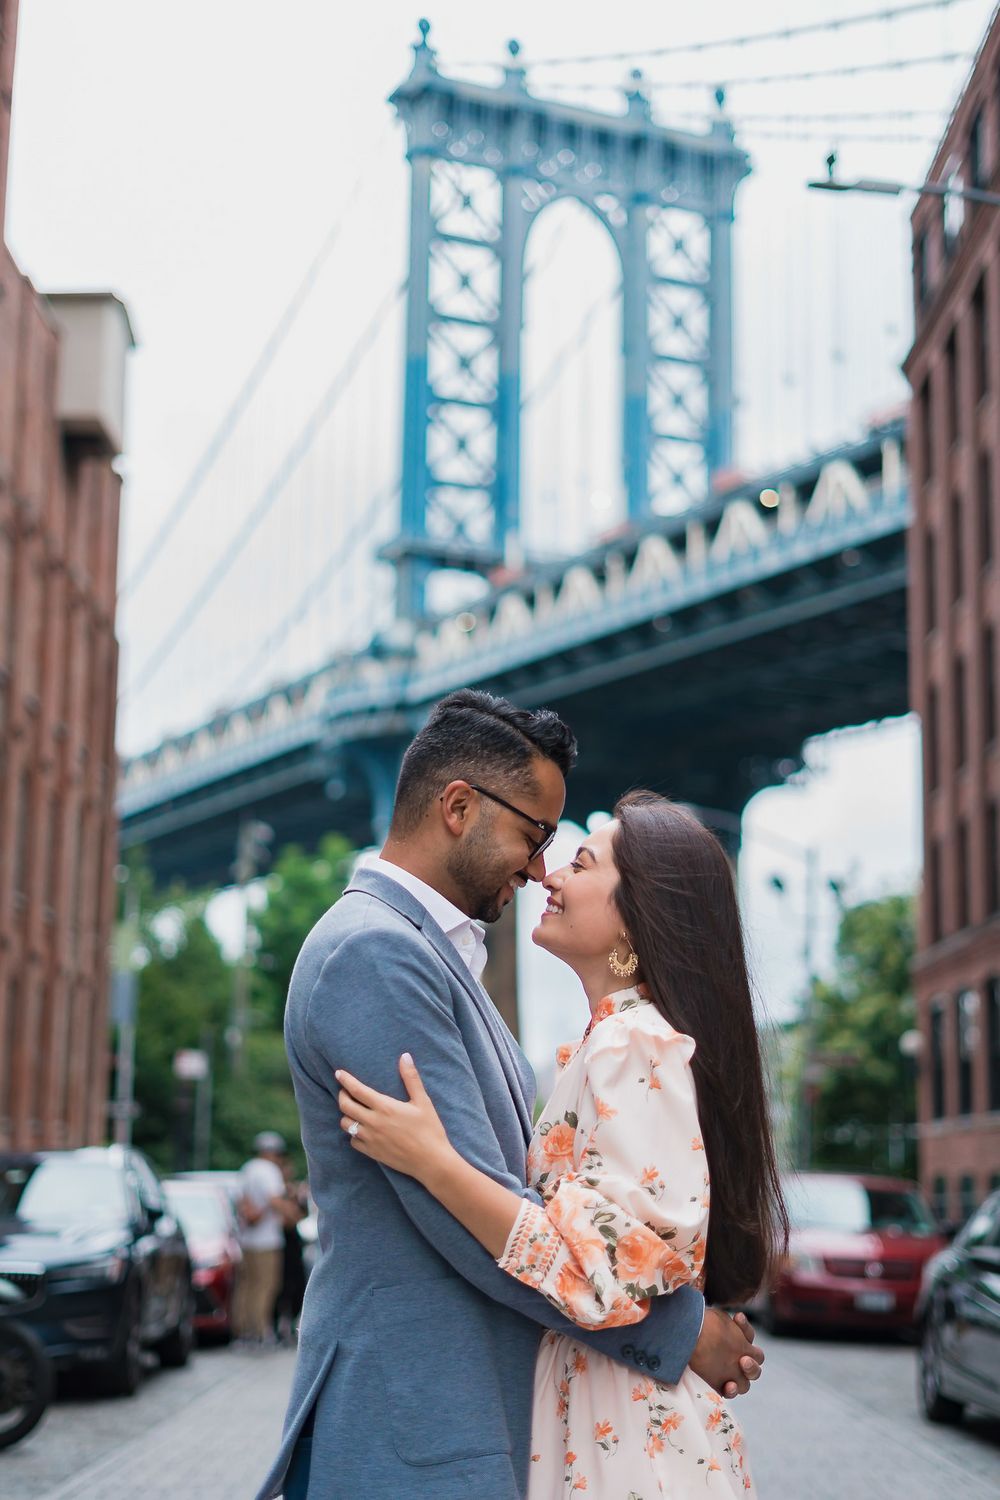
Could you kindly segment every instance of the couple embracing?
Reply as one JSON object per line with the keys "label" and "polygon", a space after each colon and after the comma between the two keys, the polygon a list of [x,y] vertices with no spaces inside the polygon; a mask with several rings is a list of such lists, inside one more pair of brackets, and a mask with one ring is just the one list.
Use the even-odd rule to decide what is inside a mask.
{"label": "couple embracing", "polygon": [[[589,1500],[753,1494],[741,1433],[727,1403],[759,1375],[763,1356],[744,1317],[723,1312],[761,1285],[786,1233],[731,868],[717,840],[683,809],[649,793],[630,793],[563,869],[545,870],[577,746],[554,712],[522,710],[486,694],[465,689],[441,700],[403,758],[388,842],[307,937],[291,980],[284,1030],[319,1221],[321,1254],[308,1285],[283,1444],[259,1500],[548,1500],[584,1492]],[[483,932],[528,880],[542,881],[550,899],[532,940],[572,967],[581,982],[581,1041],[561,1050],[553,1094],[533,1122],[535,1083],[528,1063],[478,980],[486,960]]]}

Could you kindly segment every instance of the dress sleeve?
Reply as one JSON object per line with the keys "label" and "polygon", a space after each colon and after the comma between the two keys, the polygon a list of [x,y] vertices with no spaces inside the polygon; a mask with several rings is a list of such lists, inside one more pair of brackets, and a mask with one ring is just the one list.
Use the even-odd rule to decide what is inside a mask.
{"label": "dress sleeve", "polygon": [[703,1271],[709,1204],[709,1183],[690,1062],[695,1044],[689,1036],[614,1016],[602,1023],[585,1056],[586,1078],[577,1113],[570,1111],[542,1137],[538,1148],[551,1166],[552,1189],[543,1188],[545,1206],[524,1202],[498,1264],[511,1275],[535,1288],[577,1325],[588,1329],[638,1323],[647,1313],[650,1299],[687,1283],[698,1285]]}

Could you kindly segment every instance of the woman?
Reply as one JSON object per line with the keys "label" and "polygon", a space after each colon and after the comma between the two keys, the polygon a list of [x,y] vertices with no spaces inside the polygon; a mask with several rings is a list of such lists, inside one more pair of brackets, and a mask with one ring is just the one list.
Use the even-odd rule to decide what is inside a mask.
{"label": "woman", "polygon": [[[641,1322],[652,1298],[691,1281],[714,1303],[738,1303],[761,1285],[788,1232],[769,1128],[760,1056],[733,882],[727,859],[716,839],[690,813],[651,793],[634,793],[619,801],[614,820],[589,837],[568,866],[545,877],[549,902],[532,939],[575,969],[590,1003],[591,1019],[581,1043],[559,1050],[560,1075],[534,1130],[526,1170],[542,1202],[525,1201],[473,1167],[454,1151],[408,1054],[399,1063],[409,1101],[396,1101],[340,1071],[342,1123],[356,1149],[421,1181],[510,1274],[535,1287],[580,1327],[620,1326]],[[591,1500],[651,1500],[651,1496],[744,1495],[753,1490],[740,1433],[721,1397],[690,1370],[670,1388],[550,1332],[543,1339],[536,1368],[529,1500],[585,1491]]]}

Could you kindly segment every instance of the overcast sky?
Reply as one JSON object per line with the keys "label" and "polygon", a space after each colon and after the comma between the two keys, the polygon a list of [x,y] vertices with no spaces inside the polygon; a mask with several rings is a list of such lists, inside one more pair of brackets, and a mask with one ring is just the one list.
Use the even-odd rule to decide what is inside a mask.
{"label": "overcast sky", "polygon": [[[316,0],[176,0],[169,8],[133,0],[21,0],[7,235],[18,262],[42,289],[113,287],[127,300],[141,345],[131,360],[121,581],[128,586],[309,264],[325,244],[314,286],[281,352],[205,484],[122,605],[122,747],[130,752],[321,660],[333,646],[360,640],[389,607],[390,578],[364,557],[394,527],[407,200],[401,133],[385,98],[408,69],[418,10],[398,0],[351,8]],[[906,398],[898,365],[909,343],[908,201],[809,194],[804,185],[836,146],[844,174],[920,179],[993,7],[990,0],[956,0],[919,13],[815,36],[637,61],[647,70],[659,118],[701,129],[718,80],[755,170],[737,195],[736,270],[737,462],[749,475],[860,433],[866,421]],[[525,414],[525,533],[539,550],[605,530],[620,507],[616,266],[596,224],[558,205],[533,233],[525,356],[525,391],[541,383],[561,347],[580,345],[561,382]],[[766,834],[822,844],[825,873],[848,876],[855,897],[914,884],[919,854],[916,730],[900,725],[815,746],[804,785],[764,794],[750,807],[744,875],[763,991],[784,1012],[801,978],[801,897],[790,862],[784,908],[766,883],[777,855]],[[901,0],[795,0],[692,7],[516,0],[491,8],[444,0],[429,11],[442,69],[502,61],[507,37],[519,37],[533,91],[618,109],[630,61],[533,67],[532,60],[679,45],[897,6]],[[270,513],[203,609],[197,597],[249,512],[281,475],[303,422],[326,396],[331,412]],[[956,62],[781,82],[776,75],[954,54]],[[330,555],[341,559],[297,613],[304,590]],[[820,951],[834,926],[833,906],[821,915]],[[495,82],[495,66],[474,73]]]}

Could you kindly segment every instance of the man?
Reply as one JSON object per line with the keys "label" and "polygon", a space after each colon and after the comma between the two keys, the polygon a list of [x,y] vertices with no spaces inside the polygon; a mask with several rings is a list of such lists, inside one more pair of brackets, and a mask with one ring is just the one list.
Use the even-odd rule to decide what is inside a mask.
{"label": "man", "polygon": [[255,1156],[241,1168],[240,1238],[243,1255],[238,1284],[234,1320],[238,1336],[249,1344],[262,1346],[273,1339],[272,1322],[274,1305],[281,1285],[286,1207],[285,1182],[281,1164],[287,1150],[283,1138],[275,1132],[263,1131],[253,1141]]}
{"label": "man", "polygon": [[522,1500],[527,1488],[534,1363],[543,1328],[559,1329],[644,1374],[670,1383],[689,1364],[718,1388],[746,1390],[762,1359],[748,1329],[711,1310],[691,1286],[655,1300],[640,1328],[585,1333],[566,1322],[542,1296],[503,1272],[481,1246],[416,1183],[352,1151],[341,1128],[334,1071],[340,1067],[399,1098],[398,1056],[409,1050],[460,1154],[512,1190],[539,1200],[525,1185],[525,1157],[532,1126],[534,1079],[526,1060],[478,981],[486,957],[481,923],[494,921],[522,885],[545,876],[544,854],[561,815],[576,745],[568,728],[550,711],[527,712],[486,694],[464,689],[439,703],[403,758],[389,837],[379,860],[363,871],[308,936],[292,976],[284,1029],[319,1222],[320,1254],[306,1292],[296,1371],[280,1454],[260,1492],[260,1500],[283,1494],[287,1500]]}

